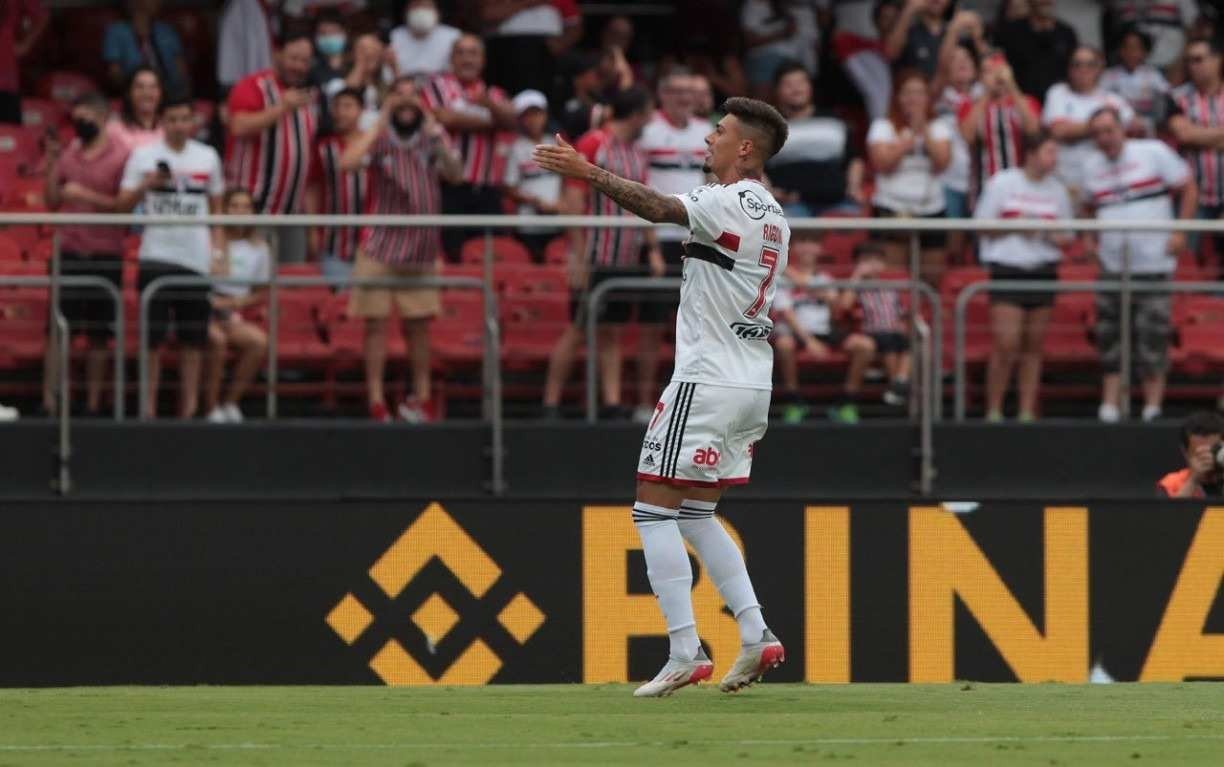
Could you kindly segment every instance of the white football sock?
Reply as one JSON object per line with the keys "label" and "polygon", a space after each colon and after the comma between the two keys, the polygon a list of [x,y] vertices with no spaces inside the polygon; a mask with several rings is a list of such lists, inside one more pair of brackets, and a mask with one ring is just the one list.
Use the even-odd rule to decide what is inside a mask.
{"label": "white football sock", "polygon": [[767,628],[740,550],[714,515],[716,503],[685,499],[681,504],[678,526],[683,537],[694,549],[738,623],[742,644],[758,643]]}
{"label": "white football sock", "polygon": [[633,520],[641,539],[646,561],[648,578],[665,618],[670,641],[670,654],[674,657],[689,661],[696,656],[700,646],[693,609],[691,594],[693,576],[688,554],[677,524],[678,511],[640,502],[633,505]]}

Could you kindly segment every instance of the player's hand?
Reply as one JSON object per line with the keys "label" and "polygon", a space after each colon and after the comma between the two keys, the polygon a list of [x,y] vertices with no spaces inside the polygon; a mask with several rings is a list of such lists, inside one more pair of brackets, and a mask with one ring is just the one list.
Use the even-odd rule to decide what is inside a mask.
{"label": "player's hand", "polygon": [[1187,240],[1185,232],[1172,232],[1168,240],[1167,249],[1168,253],[1175,256],[1181,253],[1187,247]]}
{"label": "player's hand", "polygon": [[576,178],[585,179],[590,165],[579,153],[557,133],[556,138],[557,146],[547,145],[537,145],[533,152],[533,158],[538,165],[544,169],[567,178]]}

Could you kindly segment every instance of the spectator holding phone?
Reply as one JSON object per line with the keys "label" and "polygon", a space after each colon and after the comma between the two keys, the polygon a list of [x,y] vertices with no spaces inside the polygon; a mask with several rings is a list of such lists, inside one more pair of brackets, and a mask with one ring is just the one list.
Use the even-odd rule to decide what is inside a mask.
{"label": "spectator holding phone", "polygon": [[[205,410],[210,423],[241,423],[243,419],[240,404],[242,397],[253,381],[265,357],[268,341],[264,330],[244,316],[244,312],[267,302],[266,285],[221,282],[213,286],[211,318],[208,331],[208,353],[205,392]],[[269,281],[271,270],[269,245],[253,226],[223,228],[220,232],[212,266],[212,275],[243,281]],[[223,199],[224,213],[234,215],[251,215],[254,211],[251,194],[243,189],[229,189]],[[221,394],[226,354],[231,348],[237,353],[237,362],[229,388],[223,400]]]}
{"label": "spectator holding phone", "polygon": [[982,68],[982,80],[985,90],[975,100],[961,104],[958,121],[962,135],[970,148],[973,172],[971,176],[971,200],[982,189],[987,180],[1003,169],[1022,166],[1024,136],[1035,134],[1040,128],[1041,105],[1037,100],[1021,92],[1006,58],[997,52],[987,57]]}
{"label": "spectator holding phone", "polygon": [[1165,475],[1157,484],[1158,493],[1163,497],[1185,499],[1217,498],[1224,496],[1224,471],[1221,466],[1221,448],[1224,444],[1224,420],[1217,412],[1204,411],[1193,414],[1183,422],[1180,432],[1181,449],[1187,468]]}
{"label": "spectator holding phone", "polygon": [[[314,50],[311,35],[305,31],[289,33],[280,40],[275,52],[273,68],[253,73],[237,82],[228,97],[229,131],[225,165],[227,186],[250,189],[257,213],[278,215],[302,213],[317,130],[319,99],[317,92],[307,87]],[[308,252],[305,227],[281,227],[274,232],[279,263],[302,262]]]}

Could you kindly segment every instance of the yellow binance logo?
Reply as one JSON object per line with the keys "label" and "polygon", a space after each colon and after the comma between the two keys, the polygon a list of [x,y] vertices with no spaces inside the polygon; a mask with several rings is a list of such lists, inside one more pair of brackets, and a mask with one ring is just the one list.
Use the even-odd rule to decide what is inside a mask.
{"label": "yellow binance logo", "polygon": [[[421,514],[369,569],[369,576],[389,598],[395,599],[435,556],[477,600],[486,596],[502,574],[500,567],[438,503],[431,503]],[[501,660],[482,639],[475,639],[437,679],[424,669],[395,638],[390,638],[372,657],[368,665],[387,685],[478,685],[488,683],[502,666]],[[461,616],[441,595],[434,592],[410,614],[411,622],[422,632],[431,653],[460,622]],[[326,622],[346,644],[352,645],[375,621],[375,615],[350,592],[342,598],[325,618]],[[520,644],[526,643],[545,621],[545,614],[524,594],[518,593],[498,612],[497,621]]]}

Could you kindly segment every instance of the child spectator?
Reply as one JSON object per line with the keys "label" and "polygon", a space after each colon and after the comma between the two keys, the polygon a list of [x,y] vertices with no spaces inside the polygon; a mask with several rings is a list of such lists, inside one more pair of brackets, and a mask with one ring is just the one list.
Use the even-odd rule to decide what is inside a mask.
{"label": "child spectator", "polygon": [[[220,283],[213,287],[211,319],[209,323],[205,399],[205,407],[209,423],[240,423],[244,420],[239,405],[243,395],[253,381],[266,354],[268,341],[264,330],[243,316],[243,311],[266,302],[266,287]],[[270,250],[267,241],[252,227],[227,227],[222,230],[212,266],[212,275],[239,280],[258,280],[266,282],[270,277]],[[251,215],[254,211],[253,199],[246,189],[229,189],[223,199],[224,214]],[[237,354],[237,363],[225,399],[220,398],[227,351],[232,348]]]}
{"label": "child spectator", "polygon": [[797,355],[801,347],[817,360],[827,359],[832,350],[841,350],[849,356],[850,361],[843,401],[829,410],[829,418],[844,423],[858,423],[857,399],[866,367],[870,361],[873,345],[871,339],[861,333],[845,334],[837,331],[834,320],[840,297],[838,291],[830,285],[832,276],[816,269],[821,250],[819,241],[810,237],[796,237],[791,244],[791,260],[786,273],[780,278],[774,304],[776,322],[774,343],[783,386],[783,421],[791,424],[801,422],[811,410],[802,400],[799,391]]}
{"label": "child spectator", "polygon": [[[532,156],[534,146],[538,144],[555,144],[555,139],[547,133],[548,113],[548,101],[542,92],[528,89],[515,96],[513,103],[518,119],[520,134],[511,146],[505,179],[507,197],[516,204],[518,215],[558,214],[561,191],[561,177],[544,171],[536,164]],[[545,248],[560,232],[556,227],[527,227],[517,229],[518,239],[524,243],[537,261],[542,259]]]}
{"label": "child spectator", "polygon": [[1134,26],[1129,26],[1122,32],[1117,51],[1118,65],[1110,68],[1103,75],[1100,85],[1103,89],[1120,97],[1129,104],[1144,127],[1145,135],[1155,137],[1156,128],[1164,119],[1165,99],[1172,88],[1161,71],[1147,62],[1152,46],[1151,37]]}
{"label": "child spectator", "polygon": [[[897,407],[907,404],[909,394],[910,344],[907,325],[899,293],[895,290],[874,288],[862,289],[852,287],[842,293],[840,308],[844,311],[852,311],[857,307],[861,314],[860,332],[872,342],[871,353],[879,356],[889,380],[889,385],[882,398],[886,404]],[[884,249],[876,243],[862,243],[855,248],[856,265],[850,278],[852,282],[881,279],[886,264]],[[860,387],[860,382],[855,385],[855,392]]]}

